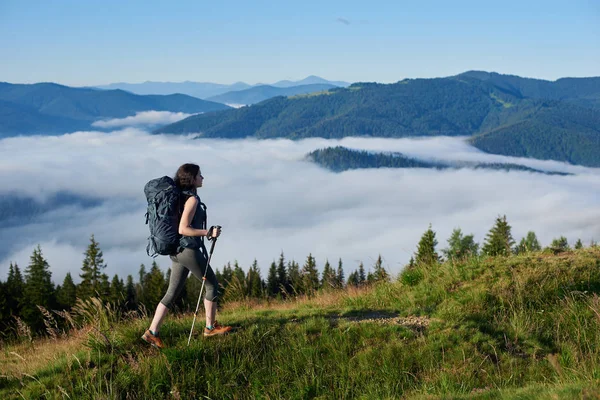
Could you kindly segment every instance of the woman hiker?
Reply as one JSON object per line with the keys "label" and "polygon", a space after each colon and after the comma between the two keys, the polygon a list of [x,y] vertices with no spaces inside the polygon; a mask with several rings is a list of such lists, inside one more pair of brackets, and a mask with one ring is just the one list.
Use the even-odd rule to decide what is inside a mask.
{"label": "woman hiker", "polygon": [[203,177],[197,164],[182,164],[177,171],[174,181],[178,188],[183,192],[180,209],[181,217],[179,225],[180,243],[180,253],[170,256],[172,263],[169,285],[166,294],[157,306],[151,325],[141,338],[145,341],[158,348],[164,348],[165,346],[159,335],[161,325],[170,307],[181,294],[190,271],[200,280],[205,275],[206,294],[204,301],[206,316],[206,326],[203,333],[204,337],[224,334],[230,331],[232,327],[219,325],[216,320],[218,282],[214,272],[208,263],[207,252],[203,243],[203,237],[207,236],[217,238],[221,233],[221,227],[211,227],[212,231],[205,229],[206,211],[197,194],[197,188],[202,187]]}

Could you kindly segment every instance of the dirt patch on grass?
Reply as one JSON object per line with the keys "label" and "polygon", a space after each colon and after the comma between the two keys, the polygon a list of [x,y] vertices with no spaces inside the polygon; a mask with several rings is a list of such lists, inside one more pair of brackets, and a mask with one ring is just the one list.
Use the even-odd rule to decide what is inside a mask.
{"label": "dirt patch on grass", "polygon": [[367,323],[385,325],[400,325],[415,331],[420,332],[424,331],[430,324],[433,319],[427,316],[410,316],[402,317],[392,313],[380,312],[371,312],[358,315],[343,316],[335,317],[338,320],[344,320],[359,323]]}

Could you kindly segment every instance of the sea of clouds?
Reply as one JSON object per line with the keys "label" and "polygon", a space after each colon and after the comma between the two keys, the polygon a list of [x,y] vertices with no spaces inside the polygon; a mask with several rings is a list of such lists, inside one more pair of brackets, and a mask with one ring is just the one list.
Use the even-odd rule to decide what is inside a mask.
{"label": "sea of clouds", "polygon": [[[256,258],[265,278],[270,264],[282,253],[302,264],[310,252],[315,256],[320,270],[327,259],[334,265],[341,257],[347,275],[362,261],[368,270],[381,253],[387,269],[396,275],[410,259],[422,234],[431,225],[439,242],[438,251],[445,247],[452,230],[458,227],[481,243],[499,215],[506,215],[517,242],[530,230],[535,231],[544,246],[563,234],[572,243],[580,237],[585,243],[600,239],[600,170],[556,162],[488,155],[466,144],[465,138],[390,139],[348,138],[340,140],[312,139],[297,141],[284,140],[195,140],[192,136],[152,135],[141,129],[129,127],[111,132],[80,132],[58,136],[17,137],[0,140],[0,196],[28,196],[42,203],[59,191],[100,201],[92,207],[73,204],[46,212],[30,220],[0,226],[0,279],[5,281],[10,262],[16,263],[24,270],[35,247],[39,244],[50,265],[54,283],[60,283],[69,270],[77,283],[85,251],[93,233],[103,250],[107,275],[136,276],[141,263],[147,266],[153,261],[146,254],[148,228],[145,223],[146,200],[142,189],[148,180],[165,175],[173,175],[180,164],[190,161],[199,164],[206,181],[198,193],[208,207],[208,223],[223,225],[223,233],[215,248],[212,265],[217,268],[237,260],[245,271]],[[522,171],[406,169],[365,169],[334,173],[305,160],[305,154],[316,149],[337,145],[374,151],[397,151],[416,158],[432,160],[503,162],[517,163],[544,170],[571,172],[572,176],[554,176]],[[158,257],[157,262],[165,272],[170,264],[168,257]]]}

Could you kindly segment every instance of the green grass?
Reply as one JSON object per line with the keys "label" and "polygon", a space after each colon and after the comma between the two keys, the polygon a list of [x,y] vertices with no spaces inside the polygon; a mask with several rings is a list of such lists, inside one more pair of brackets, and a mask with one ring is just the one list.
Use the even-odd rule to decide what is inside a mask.
{"label": "green grass", "polygon": [[[225,337],[192,337],[191,347],[186,346],[192,316],[170,316],[160,332],[169,348],[159,351],[149,347],[138,338],[149,324],[149,318],[118,322],[101,313],[96,324],[107,338],[92,330],[84,338],[81,347],[62,352],[49,362],[17,372],[3,367],[0,379],[0,398],[66,398],[77,399],[118,398],[302,399],[315,398],[515,399],[557,398],[562,399],[600,398],[600,249],[592,248],[555,255],[539,253],[505,258],[473,259],[463,262],[421,267],[403,274],[397,281],[368,288],[320,293],[313,298],[265,303],[247,302],[225,305],[218,319],[235,327],[235,332]],[[23,350],[16,344],[4,349],[4,360],[15,357],[9,353]],[[68,338],[45,342],[45,348],[52,348]],[[36,351],[20,355],[29,362],[36,358]],[[417,320],[427,322],[422,326],[409,322]]]}

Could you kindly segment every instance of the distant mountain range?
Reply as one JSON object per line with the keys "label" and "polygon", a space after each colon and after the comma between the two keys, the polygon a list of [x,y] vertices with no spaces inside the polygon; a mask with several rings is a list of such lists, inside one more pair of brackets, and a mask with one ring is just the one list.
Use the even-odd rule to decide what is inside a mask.
{"label": "distant mountain range", "polygon": [[227,109],[231,107],[218,103],[199,99],[190,96],[179,94],[165,96],[157,95],[137,95],[121,90],[103,90],[74,88],[51,83],[25,84],[0,83],[0,138],[9,136],[35,134],[57,134],[92,128],[93,122],[105,119],[124,118],[142,111],[162,111],[181,112],[191,114]]}
{"label": "distant mountain range", "polygon": [[206,100],[208,100],[230,105],[250,105],[278,96],[291,96],[303,94],[316,93],[337,87],[329,84],[308,84],[306,85],[283,87],[278,87],[267,85],[256,86],[245,90],[228,92],[221,95],[210,97]]}
{"label": "distant mountain range", "polygon": [[[265,86],[265,84],[260,84],[252,85],[242,82],[237,82],[230,85],[205,82],[193,82],[189,81],[181,82],[154,82],[149,81],[141,83],[114,83],[107,85],[96,86],[96,88],[103,89],[119,89],[142,95],[155,94],[165,95],[178,93],[185,94],[202,99],[206,99],[224,94],[228,92],[235,92],[259,86]],[[330,85],[340,87],[348,87],[350,83],[339,81],[331,81],[315,76],[310,76],[299,81],[294,81],[284,80],[268,85],[277,88],[288,88],[294,86],[299,86],[319,84]]]}
{"label": "distant mountain range", "polygon": [[472,144],[489,153],[565,161],[577,164],[600,167],[600,78],[563,78],[554,82],[478,71],[470,71],[453,77],[429,79],[406,79],[393,84],[355,83],[347,88],[334,88],[316,95],[302,95],[291,97],[277,97],[249,107],[193,116],[154,131],[158,133],[198,133],[199,137],[232,138],[254,137],[259,138],[285,137],[295,139],[310,137],[339,138],[349,136],[399,137],[444,135],[453,136],[473,136]]}

